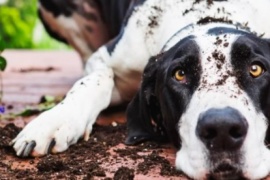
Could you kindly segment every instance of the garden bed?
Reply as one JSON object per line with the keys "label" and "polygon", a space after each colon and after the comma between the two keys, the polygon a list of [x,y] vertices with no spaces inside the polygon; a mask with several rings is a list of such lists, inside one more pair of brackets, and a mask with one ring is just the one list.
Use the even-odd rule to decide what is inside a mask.
{"label": "garden bed", "polygon": [[26,158],[24,159],[16,157],[15,152],[8,144],[12,138],[14,138],[21,129],[11,124],[10,124],[0,129],[0,135],[1,139],[0,148],[0,170],[2,179],[19,179],[23,178],[32,179],[118,179],[126,180],[131,179],[176,179],[183,178],[183,176],[180,172],[176,171],[173,164],[174,154],[174,149],[169,145],[161,145],[151,142],[144,143],[140,145],[132,147],[128,147],[122,144],[125,138],[126,130],[125,125],[109,126],[95,126],[91,137],[89,141],[81,141],[64,152],[59,154],[49,155],[39,158]]}
{"label": "garden bed", "polygon": [[[136,179],[140,180],[155,179],[186,179],[181,173],[175,170],[174,165],[176,150],[169,144],[165,144],[161,145],[151,142],[144,143],[137,146],[125,146],[123,143],[126,135],[125,116],[123,109],[108,111],[98,118],[98,125],[94,126],[90,140],[86,142],[82,140],[72,146],[65,152],[58,154],[49,155],[38,158],[20,158],[16,156],[14,151],[8,144],[19,132],[22,128],[37,115],[25,117],[17,116],[0,120],[0,179],[106,179],[114,179],[121,180]],[[74,52],[62,52],[12,51],[8,50],[3,53],[8,62],[8,67],[3,75],[4,87],[4,100],[3,104],[6,108],[6,114],[23,111],[28,106],[35,107],[40,101],[41,97],[47,94],[55,96],[63,96],[77,79],[82,76],[82,70],[79,58]]]}

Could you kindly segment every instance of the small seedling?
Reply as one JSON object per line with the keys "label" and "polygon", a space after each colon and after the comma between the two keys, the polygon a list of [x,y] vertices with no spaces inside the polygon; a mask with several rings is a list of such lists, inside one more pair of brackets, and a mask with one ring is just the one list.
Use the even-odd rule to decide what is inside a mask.
{"label": "small seedling", "polygon": [[4,57],[1,56],[1,55],[5,48],[4,47],[4,43],[1,43],[0,41],[0,71],[4,71],[6,67],[7,63],[7,62]]}
{"label": "small seedling", "polygon": [[3,71],[4,71],[7,65],[7,63],[4,57],[0,56],[0,70]]}
{"label": "small seedling", "polygon": [[2,87],[3,89],[2,77],[1,72],[4,71],[7,65],[7,62],[5,58],[1,56],[1,54],[4,50],[3,43],[0,43],[0,104],[3,96],[3,92]]}

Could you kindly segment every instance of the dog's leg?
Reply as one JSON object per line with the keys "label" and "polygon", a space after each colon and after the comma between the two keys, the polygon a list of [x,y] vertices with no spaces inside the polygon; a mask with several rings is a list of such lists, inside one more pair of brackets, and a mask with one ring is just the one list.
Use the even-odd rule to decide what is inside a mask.
{"label": "dog's leg", "polygon": [[[140,10],[136,10],[130,16],[128,22],[126,22],[118,36],[108,43],[100,48],[97,52],[93,54],[86,64],[86,76],[77,82],[67,95],[64,101],[52,109],[43,113],[38,117],[27,125],[22,131],[12,142],[14,148],[18,156],[35,156],[44,155],[51,152],[61,152],[65,150],[71,145],[76,143],[79,138],[84,136],[84,139],[88,139],[92,129],[92,126],[100,112],[110,104],[116,104],[122,101],[126,102],[132,99],[138,89],[141,78],[141,74],[151,54],[156,54],[159,48],[157,44],[146,42],[146,36],[151,39],[153,34],[149,35],[145,32],[149,29],[148,25],[151,20],[143,14],[148,12],[148,6],[141,6]],[[154,7],[152,11],[157,11]],[[138,24],[141,21],[145,23]]]}
{"label": "dog's leg", "polygon": [[80,55],[83,61],[83,64],[85,64],[91,54],[97,50],[100,47],[110,40],[110,37],[107,24],[105,23],[101,13],[98,5],[95,1],[83,0],[39,0],[39,4],[38,13],[40,19],[48,33],[53,37],[58,40],[68,44],[74,48]]}
{"label": "dog's leg", "polygon": [[105,109],[109,105],[114,84],[113,80],[114,76],[112,69],[106,65],[105,61],[110,58],[106,48],[102,47],[89,59],[88,68],[91,70],[87,76],[77,81],[70,91],[67,94],[66,98],[60,103],[52,109],[45,112],[29,123],[12,142],[17,155],[25,157],[30,155],[35,156],[40,156],[51,152],[55,153],[64,151],[71,145],[77,142],[78,139],[82,137],[86,140],[88,139],[92,129],[92,126],[101,110]]}

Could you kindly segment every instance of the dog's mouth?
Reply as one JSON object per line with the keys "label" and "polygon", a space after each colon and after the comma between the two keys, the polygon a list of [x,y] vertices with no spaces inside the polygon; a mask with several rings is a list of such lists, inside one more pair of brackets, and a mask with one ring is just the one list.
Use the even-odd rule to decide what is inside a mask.
{"label": "dog's mouth", "polygon": [[217,168],[213,168],[215,169],[211,171],[207,179],[210,180],[247,180],[243,175],[243,173],[235,166],[231,164],[227,163],[220,163],[220,164],[215,167]]}

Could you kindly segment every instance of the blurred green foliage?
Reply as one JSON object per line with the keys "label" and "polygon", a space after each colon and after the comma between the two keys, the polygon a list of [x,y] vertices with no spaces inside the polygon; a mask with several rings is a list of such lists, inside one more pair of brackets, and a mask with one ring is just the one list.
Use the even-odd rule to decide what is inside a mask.
{"label": "blurred green foliage", "polygon": [[1,6],[0,9],[0,22],[1,26],[0,31],[1,40],[5,42],[6,49],[7,48],[14,48],[12,47],[21,48],[31,48],[33,47],[32,36],[35,24],[36,18],[35,13],[36,15],[36,0],[29,0],[25,1],[19,0],[8,0],[6,4]]}
{"label": "blurred green foliage", "polygon": [[[58,48],[66,48],[66,46],[54,40],[48,36],[43,28],[39,28],[41,23],[40,22],[37,15],[37,0],[7,0],[7,2],[3,4],[0,4],[0,44],[5,44],[5,48],[41,48],[45,49]],[[35,37],[35,34],[38,34],[39,37]],[[36,33],[37,29],[41,32]]]}
{"label": "blurred green foliage", "polygon": [[[2,43],[0,43],[0,71],[4,71],[6,67],[7,63],[5,58],[1,56],[1,53],[4,51],[5,47],[4,49],[4,44]],[[1,96],[0,98],[0,103],[1,101]],[[1,92],[1,88],[0,86],[0,90]]]}
{"label": "blurred green foliage", "polygon": [[1,56],[1,54],[4,50],[3,46],[0,46],[0,104],[3,96],[3,92],[2,87],[3,85],[2,80],[1,71],[4,71],[7,65],[7,62],[5,58]]}

